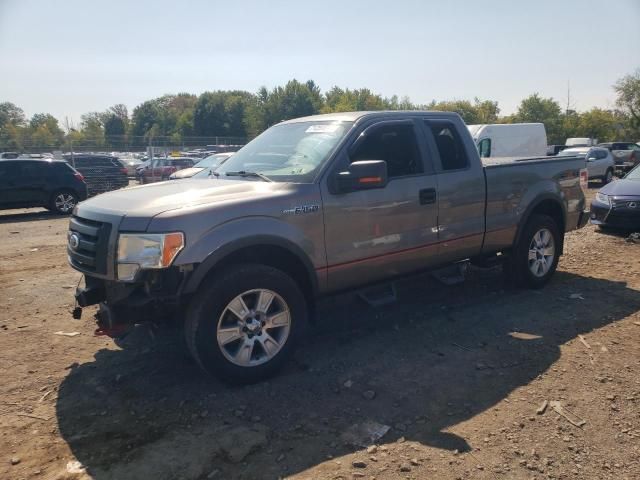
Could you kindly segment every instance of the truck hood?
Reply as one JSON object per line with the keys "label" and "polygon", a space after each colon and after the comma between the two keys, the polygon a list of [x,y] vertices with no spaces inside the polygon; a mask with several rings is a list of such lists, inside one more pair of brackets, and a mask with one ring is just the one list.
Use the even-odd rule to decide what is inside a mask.
{"label": "truck hood", "polygon": [[[124,216],[129,220],[144,220],[145,225],[155,216],[168,211],[208,204],[212,204],[254,197],[260,199],[274,195],[287,184],[281,183],[271,183],[255,180],[184,179],[179,181],[169,181],[140,186],[113,191],[96,196],[77,205],[76,215],[87,218],[93,218],[96,213],[114,216]],[[126,222],[138,227],[142,227],[139,222]]]}
{"label": "truck hood", "polygon": [[192,167],[190,168],[182,169],[175,172],[170,176],[170,179],[182,179],[191,177],[205,169],[205,167]]}

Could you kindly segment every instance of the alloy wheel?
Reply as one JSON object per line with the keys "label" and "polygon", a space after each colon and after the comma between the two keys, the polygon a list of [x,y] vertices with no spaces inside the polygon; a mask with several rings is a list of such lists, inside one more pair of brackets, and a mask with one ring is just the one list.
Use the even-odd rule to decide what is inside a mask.
{"label": "alloy wheel", "polygon": [[555,259],[555,245],[552,233],[548,229],[544,228],[537,231],[530,242],[528,257],[528,262],[529,268],[532,274],[537,277],[543,277],[548,273],[552,266]]}
{"label": "alloy wheel", "polygon": [[274,358],[286,343],[291,329],[291,315],[289,307],[282,297],[269,289],[255,289],[244,292],[232,299],[223,311],[219,318],[216,333],[218,345],[225,358],[236,365],[244,367],[253,367],[267,362]]}

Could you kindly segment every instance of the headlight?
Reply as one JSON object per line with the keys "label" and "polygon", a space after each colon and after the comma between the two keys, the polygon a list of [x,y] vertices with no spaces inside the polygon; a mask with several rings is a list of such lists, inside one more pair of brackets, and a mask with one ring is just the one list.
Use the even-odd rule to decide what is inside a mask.
{"label": "headlight", "polygon": [[118,241],[118,254],[117,258],[118,270],[118,279],[122,281],[133,281],[138,271],[142,269],[159,269],[169,267],[177,255],[184,246],[184,235],[180,232],[161,234],[120,234]]}
{"label": "headlight", "polygon": [[607,205],[611,205],[611,201],[609,196],[605,194],[599,192],[597,193],[596,194],[596,200]]}

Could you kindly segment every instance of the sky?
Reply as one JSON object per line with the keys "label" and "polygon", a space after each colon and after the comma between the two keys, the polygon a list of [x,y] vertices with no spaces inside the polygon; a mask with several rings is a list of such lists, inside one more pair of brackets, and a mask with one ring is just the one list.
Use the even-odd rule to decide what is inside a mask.
{"label": "sky", "polygon": [[617,79],[640,68],[640,0],[486,0],[482,1],[442,0],[325,0],[318,2],[287,0],[256,1],[72,0],[0,0],[0,102],[9,101],[23,108],[28,116],[42,111],[78,122],[83,112],[104,110],[116,103],[125,103],[131,112],[140,102],[169,93],[238,89],[255,92],[262,86],[272,88],[294,78],[303,81],[311,78],[325,91],[336,85],[345,88],[367,88],[384,96],[409,96],[414,103],[476,97],[498,101],[503,115],[515,111],[521,99],[535,92],[566,104],[569,83],[573,109],[613,108],[616,97],[612,87]]}

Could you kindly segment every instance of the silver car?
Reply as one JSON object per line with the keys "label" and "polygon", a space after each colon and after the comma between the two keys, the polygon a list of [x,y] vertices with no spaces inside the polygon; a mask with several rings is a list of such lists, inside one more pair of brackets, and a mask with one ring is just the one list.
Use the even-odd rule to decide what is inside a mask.
{"label": "silver car", "polygon": [[602,180],[603,184],[609,184],[613,179],[615,168],[615,161],[610,151],[605,148],[599,147],[578,147],[576,148],[569,148],[560,152],[557,156],[576,156],[586,158],[589,180],[598,179]]}

